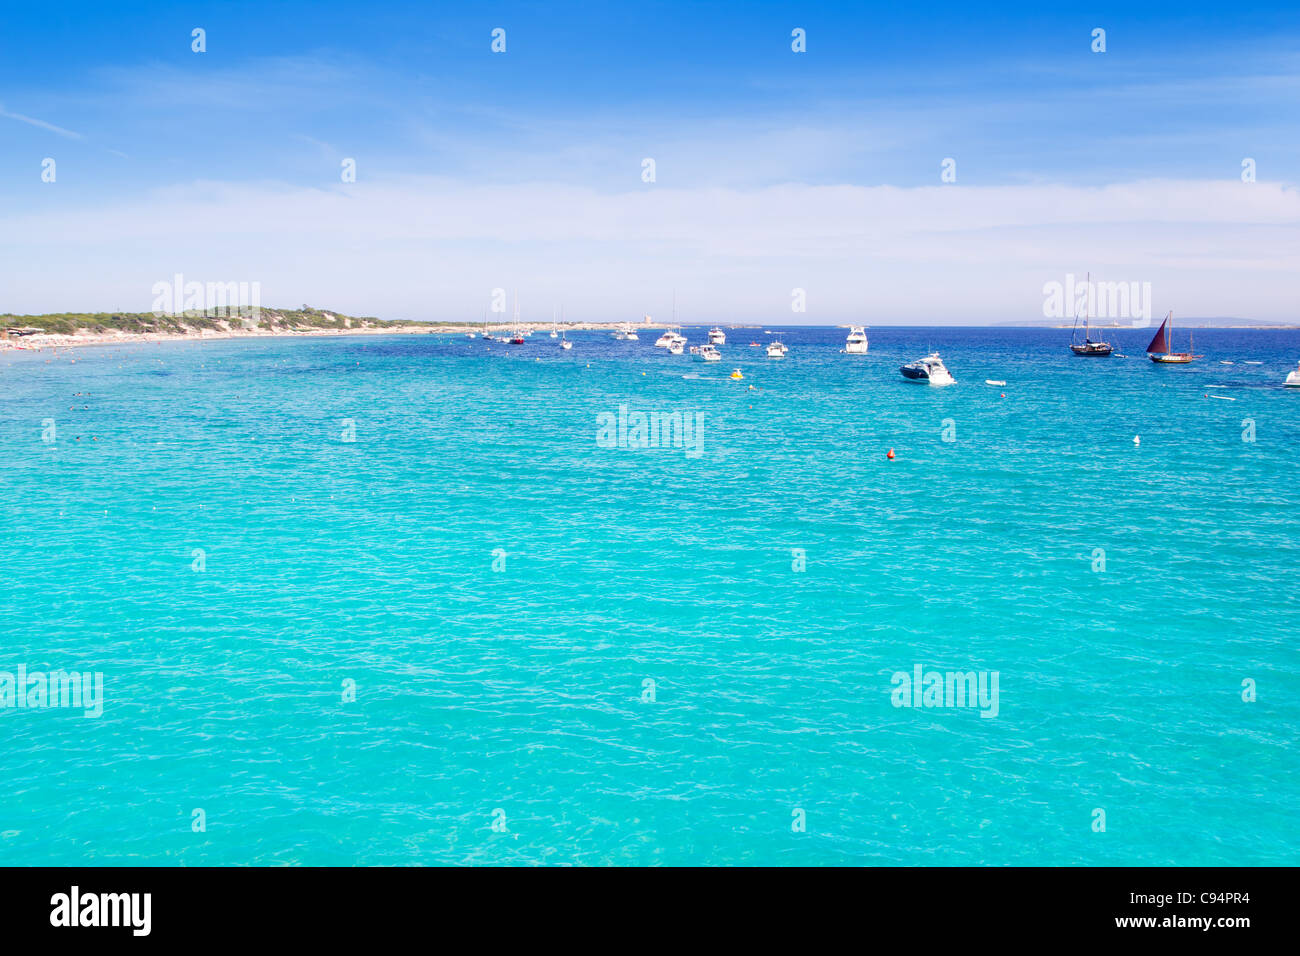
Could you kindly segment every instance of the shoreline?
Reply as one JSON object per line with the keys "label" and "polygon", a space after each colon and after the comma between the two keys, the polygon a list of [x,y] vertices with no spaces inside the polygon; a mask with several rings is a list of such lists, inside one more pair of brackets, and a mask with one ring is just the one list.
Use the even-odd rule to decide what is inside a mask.
{"label": "shoreline", "polygon": [[[43,350],[100,346],[216,341],[239,339],[301,338],[391,335],[465,335],[472,332],[476,339],[483,330],[498,334],[512,331],[513,325],[461,325],[457,326],[412,325],[392,327],[370,327],[335,329],[261,329],[197,330],[186,332],[158,332],[132,333],[115,331],[78,334],[42,333],[0,340],[0,352],[19,351],[39,352]],[[577,323],[553,326],[558,331],[614,331],[624,323],[610,324]],[[549,331],[552,325],[532,326],[534,333]],[[655,329],[661,326],[634,324],[636,329]]]}
{"label": "shoreline", "polygon": [[[483,330],[498,334],[513,331],[514,325],[414,325],[326,329],[254,329],[196,330],[184,332],[154,332],[136,333],[116,331],[77,333],[44,333],[0,339],[0,352],[25,351],[38,352],[48,350],[101,346],[216,341],[239,339],[307,338],[392,335],[473,335],[476,339]],[[552,329],[568,331],[616,331],[629,323],[576,323],[556,324],[544,323],[527,327],[535,333],[547,333]],[[1209,330],[1241,330],[1286,331],[1300,329],[1300,326],[1274,326],[1244,325],[1203,327]],[[1053,330],[1068,329],[1072,326],[986,326],[997,329]],[[630,323],[634,329],[645,331],[670,328],[665,324],[656,322],[650,324]],[[759,329],[764,326],[720,324],[726,330]],[[951,328],[982,328],[978,326],[954,326]],[[848,328],[848,326],[827,326],[833,328]]]}

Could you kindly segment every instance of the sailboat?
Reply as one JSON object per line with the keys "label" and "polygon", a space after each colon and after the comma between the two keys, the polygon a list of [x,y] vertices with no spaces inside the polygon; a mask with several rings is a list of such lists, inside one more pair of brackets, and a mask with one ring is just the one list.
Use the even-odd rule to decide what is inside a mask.
{"label": "sailboat", "polygon": [[[1172,310],[1171,310],[1148,346],[1146,350],[1151,361],[1161,364],[1187,364],[1205,356],[1196,354],[1191,351],[1185,352],[1171,352],[1172,334]],[[1194,348],[1194,343],[1189,342],[1189,348]]]}
{"label": "sailboat", "polygon": [[[1087,357],[1108,357],[1112,355],[1113,348],[1109,343],[1102,341],[1093,341],[1090,337],[1090,308],[1085,307],[1085,339],[1083,343],[1071,342],[1070,349],[1076,355]],[[1088,273],[1086,287],[1089,291],[1089,302],[1091,298],[1090,272]],[[1078,316],[1076,311],[1075,322],[1075,328],[1072,337],[1077,334],[1077,320]]]}
{"label": "sailboat", "polygon": [[[561,332],[561,336],[560,347],[564,350],[572,350],[572,342],[567,339],[566,330],[562,329]],[[561,306],[561,324],[563,325],[564,320],[563,313],[563,306]]]}
{"label": "sailboat", "polygon": [[513,345],[520,345],[525,344],[525,338],[523,332],[519,326],[519,314],[517,296],[516,290],[514,300],[514,327],[509,342]]}

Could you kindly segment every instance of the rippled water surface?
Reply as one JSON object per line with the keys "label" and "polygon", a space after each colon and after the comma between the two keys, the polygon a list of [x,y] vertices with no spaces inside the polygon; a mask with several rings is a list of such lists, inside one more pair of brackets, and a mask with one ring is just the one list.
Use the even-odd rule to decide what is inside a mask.
{"label": "rippled water surface", "polygon": [[[1300,356],[1300,332],[1198,331],[1199,365],[1159,369],[1140,356],[1150,330],[1113,333],[1128,358],[1079,360],[1064,350],[1065,333],[1045,330],[877,329],[868,356],[839,355],[844,330],[804,329],[788,333],[789,359],[770,363],[746,343],[763,332],[735,329],[717,366],[599,333],[579,333],[569,353],[542,335],[517,348],[454,337],[271,339],[0,354],[0,577],[0,669],[103,671],[106,702],[98,720],[67,709],[0,709],[0,863],[351,864],[1259,864],[1297,861],[1300,395],[1278,386]],[[999,672],[999,709],[893,707],[891,674],[926,669]],[[597,416],[620,409],[702,415],[702,451],[599,447]],[[896,366],[938,347],[959,384],[940,390],[903,381]]]}

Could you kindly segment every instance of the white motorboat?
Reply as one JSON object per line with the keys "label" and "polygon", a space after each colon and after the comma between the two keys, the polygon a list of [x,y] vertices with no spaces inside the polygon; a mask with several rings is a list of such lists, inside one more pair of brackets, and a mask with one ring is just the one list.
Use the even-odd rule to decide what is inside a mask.
{"label": "white motorboat", "polygon": [[1300,388],[1300,364],[1298,364],[1297,369],[1289,373],[1284,383],[1285,387]]}
{"label": "white motorboat", "polygon": [[788,348],[778,340],[769,343],[766,349],[766,354],[769,359],[783,359],[788,352]]}
{"label": "white motorboat", "polygon": [[675,341],[683,345],[687,342],[685,335],[681,335],[680,332],[674,329],[666,329],[653,345],[658,348],[670,348]]}
{"label": "white motorboat", "polygon": [[690,350],[701,360],[707,362],[721,361],[721,354],[715,346],[711,344],[706,344]]}
{"label": "white motorboat", "polygon": [[667,347],[669,354],[674,355],[683,355],[685,348],[685,339],[681,337],[677,337],[672,340]]}
{"label": "white motorboat", "polygon": [[914,381],[926,382],[931,385],[940,386],[955,384],[955,380],[941,360],[937,352],[933,352],[925,357],[900,367],[900,371],[905,378]]}
{"label": "white motorboat", "polygon": [[724,331],[720,327],[714,326],[708,333],[709,345],[723,345],[726,341],[726,336]]}
{"label": "white motorboat", "polygon": [[867,354],[869,345],[864,327],[851,327],[850,332],[846,339],[845,347],[842,351],[847,354]]}

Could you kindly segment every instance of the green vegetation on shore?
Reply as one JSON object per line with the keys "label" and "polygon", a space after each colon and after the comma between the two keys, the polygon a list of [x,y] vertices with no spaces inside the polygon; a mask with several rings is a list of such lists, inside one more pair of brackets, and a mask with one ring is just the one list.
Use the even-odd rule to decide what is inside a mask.
{"label": "green vegetation on shore", "polygon": [[161,333],[180,333],[208,330],[224,331],[230,329],[258,328],[270,331],[316,330],[403,327],[412,323],[366,317],[357,317],[304,305],[298,309],[261,308],[256,315],[251,308],[220,310],[219,314],[190,313],[168,314],[115,312],[111,313],[58,313],[39,315],[0,314],[0,329],[39,329],[42,333],[71,335],[81,333],[123,332],[130,334]]}

